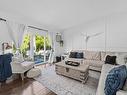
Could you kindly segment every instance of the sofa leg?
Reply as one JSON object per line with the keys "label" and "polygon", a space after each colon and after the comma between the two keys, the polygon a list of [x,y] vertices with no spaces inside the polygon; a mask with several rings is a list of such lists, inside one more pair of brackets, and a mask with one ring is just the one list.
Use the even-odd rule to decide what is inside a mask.
{"label": "sofa leg", "polygon": [[21,78],[23,82],[24,80],[24,73],[21,73]]}

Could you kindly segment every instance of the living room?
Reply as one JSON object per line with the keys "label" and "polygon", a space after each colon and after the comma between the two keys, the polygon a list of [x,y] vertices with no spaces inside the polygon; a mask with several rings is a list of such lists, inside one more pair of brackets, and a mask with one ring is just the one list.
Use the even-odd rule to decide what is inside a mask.
{"label": "living room", "polygon": [[[14,1],[1,0],[0,7],[0,90],[0,95],[127,95],[127,69],[126,65],[127,61],[127,45],[126,43],[127,39],[126,35],[127,27],[126,29],[127,21],[127,1],[123,0],[98,0],[94,1],[86,0],[35,0],[32,1],[28,0],[12,0]],[[25,38],[27,34],[29,36]]]}

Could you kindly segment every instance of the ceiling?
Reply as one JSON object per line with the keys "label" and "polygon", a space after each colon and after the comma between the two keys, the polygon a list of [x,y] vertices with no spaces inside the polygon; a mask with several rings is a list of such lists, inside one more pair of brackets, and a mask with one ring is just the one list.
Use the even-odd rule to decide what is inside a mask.
{"label": "ceiling", "polygon": [[70,27],[78,25],[89,21],[96,18],[109,15],[116,13],[122,12],[126,12],[127,10],[127,0],[0,0],[0,15],[6,17],[4,18],[11,17],[14,19],[21,21],[25,23],[32,23],[37,24],[43,27],[43,26],[56,29],[66,29]]}

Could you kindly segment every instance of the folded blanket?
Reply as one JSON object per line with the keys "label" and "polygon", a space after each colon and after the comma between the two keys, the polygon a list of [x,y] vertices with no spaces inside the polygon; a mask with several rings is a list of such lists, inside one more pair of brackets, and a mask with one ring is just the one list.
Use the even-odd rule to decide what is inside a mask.
{"label": "folded blanket", "polygon": [[9,54],[0,55],[0,82],[2,82],[6,80],[6,79],[12,75],[12,73],[11,64],[10,64],[12,60],[12,54],[9,53]]}

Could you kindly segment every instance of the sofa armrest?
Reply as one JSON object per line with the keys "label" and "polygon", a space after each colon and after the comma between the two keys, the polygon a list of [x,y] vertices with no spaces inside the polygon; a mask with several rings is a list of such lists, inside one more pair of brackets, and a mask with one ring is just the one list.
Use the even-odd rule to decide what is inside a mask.
{"label": "sofa armrest", "polygon": [[118,91],[117,91],[116,95],[127,95],[127,91],[120,90]]}

